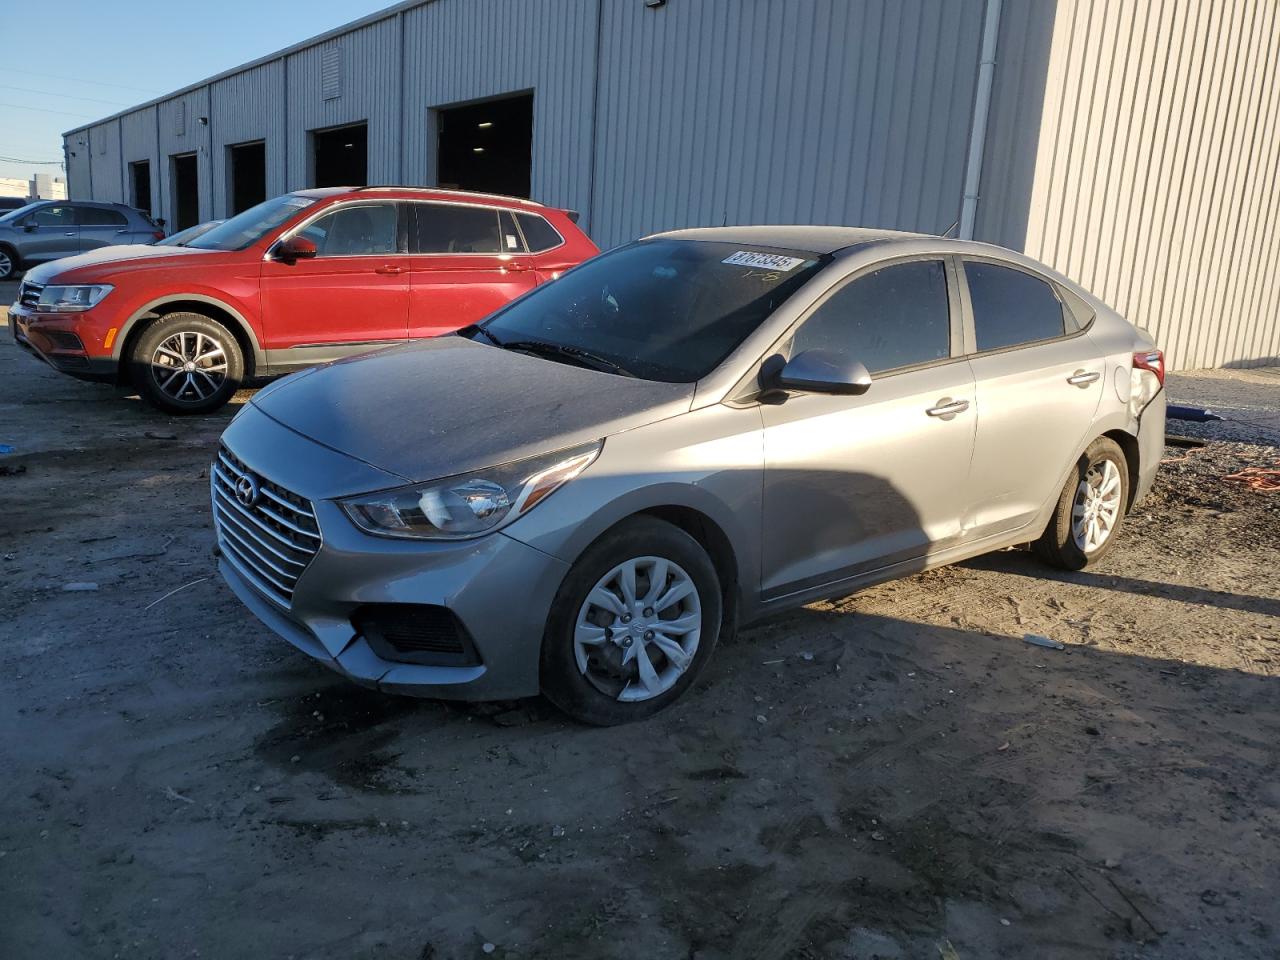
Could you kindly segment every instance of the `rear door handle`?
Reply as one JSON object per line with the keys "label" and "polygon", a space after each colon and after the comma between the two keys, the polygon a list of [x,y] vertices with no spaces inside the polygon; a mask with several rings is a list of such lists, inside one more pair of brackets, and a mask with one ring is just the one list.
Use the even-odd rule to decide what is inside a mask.
{"label": "rear door handle", "polygon": [[63,235],[69,237],[76,236],[76,232],[67,232]]}
{"label": "rear door handle", "polygon": [[937,405],[926,410],[927,416],[949,420],[958,414],[967,410],[969,406],[968,400],[953,400],[947,396],[938,401]]}
{"label": "rear door handle", "polygon": [[1067,378],[1067,383],[1078,387],[1085,388],[1100,378],[1101,373],[1094,371],[1077,370],[1073,375]]}
{"label": "rear door handle", "polygon": [[379,267],[375,268],[374,272],[378,274],[387,275],[398,275],[404,272],[402,267],[391,265],[384,265]]}

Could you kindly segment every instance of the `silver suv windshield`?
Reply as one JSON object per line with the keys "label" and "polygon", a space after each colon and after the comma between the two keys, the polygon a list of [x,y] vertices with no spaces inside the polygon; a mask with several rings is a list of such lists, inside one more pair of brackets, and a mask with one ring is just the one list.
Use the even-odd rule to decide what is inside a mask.
{"label": "silver suv windshield", "polygon": [[665,382],[692,382],[709,374],[756,328],[830,259],[807,251],[747,247],[725,242],[655,239],[635,242],[590,260],[507,307],[482,324],[460,331],[465,336],[563,362],[591,366],[614,373]]}
{"label": "silver suv windshield", "polygon": [[263,202],[233,217],[186,244],[189,248],[230,251],[246,249],[298,213],[316,202],[314,198],[287,194]]}

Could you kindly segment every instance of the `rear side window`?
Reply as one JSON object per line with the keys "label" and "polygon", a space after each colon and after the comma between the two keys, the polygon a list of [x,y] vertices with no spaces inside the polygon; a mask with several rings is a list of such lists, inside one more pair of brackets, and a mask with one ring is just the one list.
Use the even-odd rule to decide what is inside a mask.
{"label": "rear side window", "polygon": [[347,206],[319,218],[301,231],[301,235],[313,241],[317,247],[317,256],[324,257],[390,254],[398,252],[397,235],[398,212],[394,203]]}
{"label": "rear side window", "polygon": [[536,253],[551,249],[561,244],[563,239],[551,224],[541,216],[527,213],[519,213],[517,215],[529,252]]}
{"label": "rear side window", "polygon": [[863,363],[872,374],[950,357],[950,314],[944,265],[941,259],[894,264],[860,277],[836,291],[803,323],[794,340],[792,355],[805,350],[818,349],[836,351]]}
{"label": "rear side window", "polygon": [[499,211],[495,209],[444,204],[414,204],[416,212],[416,244],[413,252],[425,254],[456,253],[494,254],[505,252],[500,235]]}
{"label": "rear side window", "polygon": [[88,207],[76,208],[79,224],[85,226],[113,226],[122,227],[127,225],[127,218],[118,211],[106,208]]}
{"label": "rear side window", "polygon": [[1045,281],[1024,272],[988,263],[966,261],[964,265],[974,317],[977,350],[981,352],[1062,337],[1067,330],[1064,306],[1051,285]]}

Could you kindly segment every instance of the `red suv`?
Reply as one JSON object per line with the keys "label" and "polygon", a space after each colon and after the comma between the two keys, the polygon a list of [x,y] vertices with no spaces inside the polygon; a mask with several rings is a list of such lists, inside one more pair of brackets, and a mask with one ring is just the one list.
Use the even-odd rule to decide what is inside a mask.
{"label": "red suv", "polygon": [[599,252],[575,223],[575,213],[513,198],[435,189],[370,187],[305,190],[277,197],[225,221],[184,246],[115,246],[37,266],[27,273],[9,315],[15,338],[62,372],[87,380],[130,383],[159,408],[174,413],[204,413],[222,406],[245,380],[272,376],[393,343],[445,333],[474,323],[509,301]]}

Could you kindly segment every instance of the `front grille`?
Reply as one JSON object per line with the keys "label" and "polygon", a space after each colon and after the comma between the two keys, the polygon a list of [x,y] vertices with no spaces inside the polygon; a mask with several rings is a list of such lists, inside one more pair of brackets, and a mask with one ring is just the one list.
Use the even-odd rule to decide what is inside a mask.
{"label": "front grille", "polygon": [[[288,608],[296,582],[319,548],[321,537],[313,509],[309,501],[256,473],[222,446],[212,467],[213,510],[219,543],[227,560],[265,595]],[[247,479],[258,495],[247,505],[237,498],[236,484]]]}
{"label": "front grille", "polygon": [[22,305],[34,308],[38,302],[41,294],[44,288],[43,284],[25,281],[20,285],[19,292],[19,301]]}
{"label": "front grille", "polygon": [[378,655],[386,659],[436,665],[473,665],[480,662],[469,636],[452,611],[445,607],[428,604],[386,604],[365,604],[354,612],[351,619],[354,627],[368,642]]}

